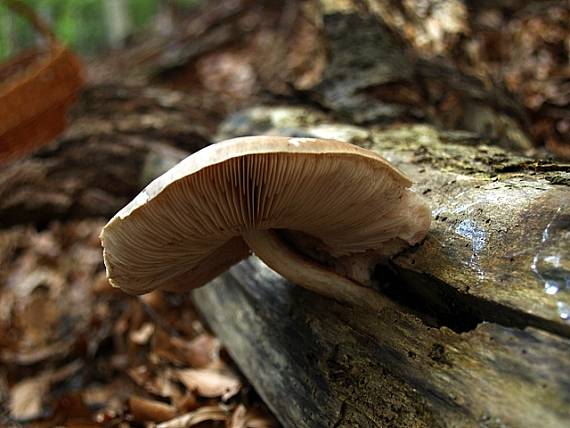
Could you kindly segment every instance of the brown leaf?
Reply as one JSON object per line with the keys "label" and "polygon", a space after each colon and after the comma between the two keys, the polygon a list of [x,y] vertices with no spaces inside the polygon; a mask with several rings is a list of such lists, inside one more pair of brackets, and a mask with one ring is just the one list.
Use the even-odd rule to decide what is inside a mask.
{"label": "brown leaf", "polygon": [[216,338],[208,334],[204,333],[189,341],[179,337],[169,335],[161,329],[157,329],[153,346],[153,352],[162,359],[174,364],[188,366],[195,368],[201,368],[209,365],[219,358],[219,350],[221,347],[220,341]]}
{"label": "brown leaf", "polygon": [[16,384],[11,388],[10,409],[10,415],[17,420],[24,420],[38,418],[42,413],[45,398],[48,394],[50,387],[53,382],[60,382],[72,376],[84,365],[79,361],[74,361],[54,371],[47,371],[37,376],[26,379]]}
{"label": "brown leaf", "polygon": [[169,420],[176,416],[176,409],[172,406],[165,403],[137,396],[131,396],[129,399],[129,408],[135,420],[143,422],[161,422]]}
{"label": "brown leaf", "polygon": [[195,410],[205,404],[199,402],[194,392],[190,391],[186,391],[184,395],[177,397],[173,397],[172,400],[173,405],[177,408],[180,413],[184,413],[189,412]]}
{"label": "brown leaf", "polygon": [[155,330],[154,324],[150,323],[144,323],[140,328],[134,331],[130,332],[129,337],[131,341],[139,345],[144,345],[148,343],[153,334]]}
{"label": "brown leaf", "polygon": [[22,240],[18,242],[11,233],[4,239],[4,231],[0,231],[0,242],[6,240],[9,245],[15,246],[14,251],[8,251],[9,258],[0,262],[7,267],[1,276],[7,285],[0,291],[2,306],[9,306],[9,310],[0,312],[1,349],[0,358],[5,363],[30,364],[65,358],[87,331],[94,304],[92,290],[92,275],[101,270],[101,251],[98,243],[91,238],[103,224],[99,221],[86,221],[61,225],[57,223],[50,224],[46,230],[39,232],[32,228],[17,229]]}
{"label": "brown leaf", "polygon": [[[73,392],[60,397],[57,401],[55,407],[55,414],[69,421],[74,420],[78,423],[84,423],[90,419],[91,413],[89,409],[83,400],[81,394],[77,392]],[[70,424],[66,423],[66,427]]]}
{"label": "brown leaf", "polygon": [[226,421],[228,417],[228,412],[219,406],[205,406],[194,411],[157,425],[157,428],[184,428],[194,426],[206,421]]}
{"label": "brown leaf", "polygon": [[117,413],[122,409],[125,398],[132,394],[136,387],[129,378],[125,376],[121,376],[117,378],[114,378],[110,383],[102,384],[96,384],[88,386],[82,391],[82,398],[84,402],[88,407],[93,408],[105,409],[106,412],[111,411]]}
{"label": "brown leaf", "polygon": [[227,370],[208,368],[201,369],[190,369],[178,370],[173,373],[189,390],[196,391],[198,395],[205,397],[222,397],[223,400],[227,400],[236,394],[241,390],[242,384],[235,374]]}
{"label": "brown leaf", "polygon": [[28,420],[37,418],[42,415],[43,407],[43,400],[49,391],[50,383],[49,376],[41,375],[33,378],[26,379],[18,383],[12,388],[9,408],[11,417],[16,420]]}
{"label": "brown leaf", "polygon": [[57,426],[64,426],[67,428],[88,428],[101,426],[94,421],[90,410],[83,401],[80,393],[74,392],[62,396],[57,399],[53,406],[54,408],[49,417],[49,418],[36,421],[30,424],[30,428],[49,428]]}
{"label": "brown leaf", "polygon": [[235,409],[232,415],[227,424],[227,428],[245,428],[246,424],[246,419],[247,409],[243,404],[239,404]]}
{"label": "brown leaf", "polygon": [[220,340],[206,333],[203,333],[187,343],[186,351],[186,357],[188,364],[195,368],[202,368],[212,363],[214,359],[219,359],[219,351],[221,347]]}
{"label": "brown leaf", "polygon": [[173,399],[179,398],[182,395],[179,387],[164,373],[159,372],[157,373],[152,372],[147,366],[142,365],[129,369],[127,372],[130,378],[147,392],[161,397],[165,397]]}
{"label": "brown leaf", "polygon": [[173,337],[160,328],[157,327],[152,345],[152,352],[161,360],[177,365],[181,365],[185,363],[185,358],[184,354],[173,342]]}

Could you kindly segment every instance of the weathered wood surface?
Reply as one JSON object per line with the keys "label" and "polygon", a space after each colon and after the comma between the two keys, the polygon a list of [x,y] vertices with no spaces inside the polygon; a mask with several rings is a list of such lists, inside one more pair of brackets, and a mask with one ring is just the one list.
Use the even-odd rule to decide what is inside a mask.
{"label": "weathered wood surface", "polygon": [[415,182],[415,188],[431,202],[435,219],[424,243],[396,257],[388,267],[380,267],[376,272],[377,287],[417,314],[371,313],[338,305],[286,284],[258,263],[246,262],[233,268],[230,274],[195,293],[196,302],[215,332],[220,336],[241,368],[286,426],[535,426],[563,427],[570,423],[570,325],[566,308],[570,307],[569,228],[570,209],[569,166],[517,157],[487,145],[474,135],[460,132],[440,132],[428,126],[407,126],[385,130],[340,124],[306,108],[280,107],[258,107],[235,115],[222,125],[219,138],[259,133],[305,136],[335,137],[371,148],[401,167]]}
{"label": "weathered wood surface", "polygon": [[[521,327],[529,325],[570,337],[570,264],[570,165],[538,161],[511,155],[504,151],[487,145],[473,134],[453,132],[440,132],[428,126],[407,126],[383,131],[376,128],[363,128],[335,123],[306,108],[255,108],[233,116],[221,126],[220,138],[239,135],[266,133],[340,138],[375,150],[405,171],[415,181],[415,189],[429,199],[434,215],[430,233],[423,244],[397,257],[391,266],[409,280],[410,286],[400,291],[423,310],[437,313],[439,318],[450,319],[457,329],[469,328],[481,321],[494,321],[507,325]],[[454,320],[456,314],[461,314],[461,320]]]}
{"label": "weathered wood surface", "polygon": [[312,88],[309,95],[317,104],[354,123],[363,124],[404,122],[411,123],[425,122],[449,129],[462,129],[472,131],[493,139],[499,145],[520,150],[529,149],[531,144],[524,130],[525,113],[517,101],[504,90],[498,87],[487,87],[483,81],[463,73],[448,63],[423,59],[407,45],[401,36],[391,31],[380,18],[354,12],[348,13],[330,13],[324,16],[324,32],[329,54],[329,62],[318,85]]}
{"label": "weathered wood surface", "polygon": [[570,419],[570,340],[533,328],[521,330],[492,323],[481,323],[472,330],[459,334],[445,327],[429,327],[413,316],[394,312],[372,313],[345,307],[287,283],[255,259],[234,266],[229,273],[193,294],[210,326],[223,341],[246,376],[286,427],[534,427],[567,427]]}

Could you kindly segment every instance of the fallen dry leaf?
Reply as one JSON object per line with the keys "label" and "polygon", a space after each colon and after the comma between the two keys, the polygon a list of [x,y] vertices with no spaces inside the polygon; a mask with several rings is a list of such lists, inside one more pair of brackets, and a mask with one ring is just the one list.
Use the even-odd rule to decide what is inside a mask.
{"label": "fallen dry leaf", "polygon": [[164,360],[177,365],[189,366],[195,368],[202,368],[210,365],[219,359],[219,351],[221,347],[220,341],[216,338],[204,332],[191,340],[182,337],[169,335],[163,329],[157,329],[153,344],[153,352],[159,357]]}
{"label": "fallen dry leaf", "polygon": [[155,326],[151,323],[146,322],[140,328],[130,333],[129,337],[131,341],[139,345],[144,345],[148,343],[153,334],[155,330]]}
{"label": "fallen dry leaf", "polygon": [[94,298],[92,277],[101,267],[100,244],[95,239],[103,222],[93,220],[62,225],[58,223],[50,224],[46,230],[39,232],[32,227],[18,227],[8,232],[0,231],[0,245],[5,252],[0,257],[0,264],[8,267],[0,276],[3,286],[0,290],[0,302],[3,308],[0,314],[0,341],[3,345],[0,351],[0,360],[6,363],[21,364],[31,364],[64,358],[87,332]]}
{"label": "fallen dry leaf", "polygon": [[146,365],[142,365],[128,370],[128,374],[133,381],[147,392],[154,395],[167,398],[176,399],[182,396],[180,389],[166,374],[160,371],[156,372],[152,370]]}
{"label": "fallen dry leaf", "polygon": [[221,348],[221,341],[210,334],[205,333],[196,337],[189,342],[185,348],[187,350],[186,357],[189,365],[195,368],[200,368],[205,367],[213,363],[213,361],[219,359],[219,352]]}
{"label": "fallen dry leaf", "polygon": [[112,411],[116,414],[120,412],[123,406],[124,399],[133,394],[136,387],[126,376],[122,376],[111,381],[111,382],[103,384],[93,384],[85,388],[82,392],[82,397],[83,401],[88,407],[93,408],[102,409],[106,412]]}
{"label": "fallen dry leaf", "polygon": [[174,406],[178,409],[179,413],[186,413],[195,410],[200,407],[204,405],[204,402],[200,401],[196,395],[191,391],[186,391],[185,395],[178,397],[173,397],[172,402]]}
{"label": "fallen dry leaf", "polygon": [[53,383],[62,381],[74,375],[84,365],[79,361],[74,361],[54,371],[46,371],[37,376],[22,380],[12,387],[9,407],[11,417],[16,420],[30,420],[41,416],[44,409],[45,399],[48,394],[50,388]]}
{"label": "fallen dry leaf", "polygon": [[207,368],[201,369],[183,369],[174,371],[176,378],[186,386],[189,390],[194,391],[199,395],[205,397],[222,397],[223,400],[227,400],[239,392],[242,386],[240,381],[237,376],[228,370]]}
{"label": "fallen dry leaf", "polygon": [[239,404],[234,410],[227,424],[227,428],[246,428],[246,419],[247,409],[243,404]]}
{"label": "fallen dry leaf", "polygon": [[10,416],[16,420],[29,420],[40,417],[43,412],[44,398],[47,394],[51,383],[49,377],[44,375],[41,375],[33,378],[26,379],[13,386],[11,390],[10,409]]}
{"label": "fallen dry leaf", "polygon": [[39,421],[33,422],[26,426],[30,428],[50,428],[54,427],[79,428],[90,428],[99,426],[93,418],[91,410],[87,407],[83,401],[80,393],[76,392],[71,392],[60,397],[56,400],[49,418]]}

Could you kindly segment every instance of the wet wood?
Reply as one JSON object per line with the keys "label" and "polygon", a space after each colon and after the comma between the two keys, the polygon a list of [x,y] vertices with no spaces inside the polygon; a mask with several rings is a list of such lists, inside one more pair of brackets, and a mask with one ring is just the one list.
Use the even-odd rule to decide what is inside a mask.
{"label": "wet wood", "polygon": [[338,305],[287,284],[256,262],[242,263],[221,279],[194,294],[200,309],[245,373],[286,426],[525,426],[537,424],[562,428],[570,419],[570,325],[566,309],[570,304],[566,282],[570,276],[567,260],[570,253],[567,220],[570,216],[569,165],[541,162],[513,155],[485,144],[486,140],[465,132],[442,132],[427,126],[403,126],[385,130],[344,125],[308,108],[258,107],[232,116],[222,126],[219,138],[259,133],[340,138],[375,150],[403,169],[415,182],[415,189],[430,201],[435,219],[425,242],[399,255],[387,266],[379,266],[375,273],[377,288],[410,309],[410,313],[370,313]]}
{"label": "wet wood", "polygon": [[345,307],[287,283],[258,261],[244,261],[207,286],[194,292],[194,297],[209,324],[220,337],[243,372],[286,427],[476,427],[525,426],[566,427],[570,418],[570,339],[532,328],[522,330],[493,323],[482,323],[460,334],[446,327],[430,327],[411,315],[388,311],[373,313]]}
{"label": "wet wood", "polygon": [[[569,227],[570,209],[570,165],[519,157],[487,144],[474,134],[459,132],[440,132],[429,126],[404,126],[387,130],[357,127],[336,122],[319,113],[306,108],[267,108],[259,107],[235,115],[222,124],[220,138],[261,133],[337,138],[367,147],[376,151],[406,172],[415,181],[415,189],[426,197],[432,206],[433,222],[425,243],[395,258],[390,266],[410,284],[405,288],[392,288],[385,291],[444,319],[456,319],[457,328],[467,328],[483,320],[521,327],[530,325],[570,337],[568,281],[570,277],[568,258],[570,251]],[[390,274],[390,269],[379,270],[379,280]]]}

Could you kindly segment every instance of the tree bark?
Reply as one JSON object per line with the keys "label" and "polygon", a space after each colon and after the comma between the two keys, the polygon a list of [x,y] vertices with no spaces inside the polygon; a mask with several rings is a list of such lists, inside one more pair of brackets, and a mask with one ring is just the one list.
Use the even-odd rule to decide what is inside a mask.
{"label": "tree bark", "polygon": [[[570,274],[567,257],[570,252],[568,221],[570,214],[570,165],[535,160],[510,154],[504,150],[485,144],[486,140],[465,132],[445,132],[423,125],[394,127],[389,129],[358,127],[337,122],[318,112],[305,108],[286,107],[274,108],[257,107],[234,115],[221,125],[219,140],[239,135],[274,134],[335,138],[361,145],[377,152],[402,169],[415,182],[414,189],[425,196],[431,204],[433,216],[430,232],[424,243],[396,257],[388,268],[378,271],[379,280],[394,272],[408,279],[412,286],[402,290],[390,288],[387,292],[415,302],[419,309],[434,312],[460,330],[470,328],[482,321],[494,321],[521,328],[530,325],[570,337],[570,325],[565,318],[570,301],[567,286]],[[455,319],[459,309],[461,320]]]}
{"label": "tree bark", "polygon": [[566,427],[570,416],[570,379],[570,340],[535,328],[519,329],[506,327],[497,323],[481,323],[471,330],[460,334],[446,327],[433,328],[413,316],[389,311],[374,313],[343,306],[287,283],[258,261],[244,261],[207,286],[194,292],[198,307],[246,376],[285,427],[476,427],[523,426]]}
{"label": "tree bark", "polygon": [[[532,148],[528,132],[528,119],[523,105],[501,85],[463,72],[449,60],[429,56],[405,34],[398,33],[400,26],[404,26],[418,39],[424,40],[426,32],[434,31],[434,22],[443,25],[452,18],[461,22],[435,32],[440,36],[438,53],[463,34],[467,12],[459,0],[439,1],[429,7],[421,6],[429,16],[409,16],[417,12],[411,2],[403,11],[399,6],[401,2],[369,0],[356,2],[313,0],[275,2],[271,0],[224,0],[207,6],[191,18],[174,39],[157,39],[155,43],[143,43],[128,52],[111,66],[123,81],[149,82],[189,91],[195,94],[216,93],[218,101],[218,108],[226,112],[246,106],[253,100],[267,98],[268,93],[294,101],[302,99],[355,123],[363,124],[403,122],[412,123],[421,122],[452,129],[464,129],[481,133],[504,147],[524,151]],[[129,68],[131,63],[137,63],[137,67]]]}

